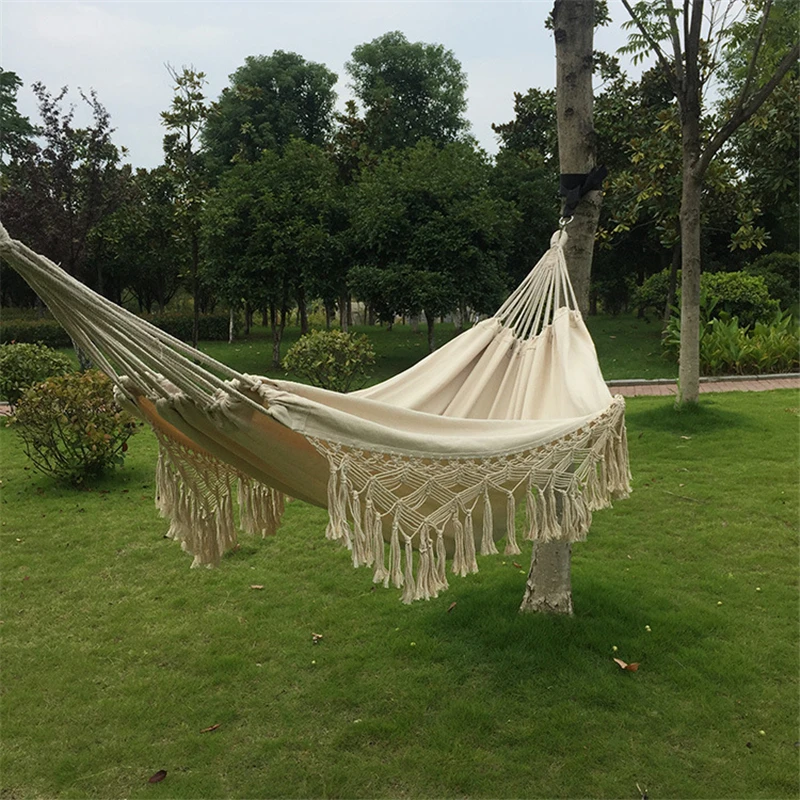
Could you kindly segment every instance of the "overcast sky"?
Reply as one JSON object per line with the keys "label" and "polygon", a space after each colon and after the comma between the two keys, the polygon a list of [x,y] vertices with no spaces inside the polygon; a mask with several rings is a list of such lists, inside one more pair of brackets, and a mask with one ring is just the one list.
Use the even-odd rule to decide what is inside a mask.
{"label": "overcast sky", "polygon": [[[102,1],[0,0],[0,66],[17,73],[25,84],[18,97],[19,111],[36,121],[36,106],[29,84],[40,80],[52,93],[67,85],[73,103],[81,105],[77,89],[94,89],[110,113],[117,144],[128,148],[133,166],[152,167],[162,162],[160,112],[169,106],[173,92],[165,63],[179,67],[192,65],[208,75],[207,97],[215,99],[248,55],[269,55],[276,49],[294,51],[310,61],[322,63],[339,76],[336,90],[340,109],[351,95],[344,66],[354,47],[395,29],[403,32],[409,40],[443,44],[460,61],[468,79],[468,115],[474,136],[488,152],[495,153],[498,145],[490,124],[509,121],[513,116],[513,94],[532,87],[553,88],[555,81],[554,42],[543,25],[553,0],[439,0],[342,2],[338,0],[278,2],[233,0],[229,2],[183,0],[106,0]],[[626,15],[619,0],[609,0],[613,23],[597,33],[596,47],[613,53],[626,39],[620,25]]]}

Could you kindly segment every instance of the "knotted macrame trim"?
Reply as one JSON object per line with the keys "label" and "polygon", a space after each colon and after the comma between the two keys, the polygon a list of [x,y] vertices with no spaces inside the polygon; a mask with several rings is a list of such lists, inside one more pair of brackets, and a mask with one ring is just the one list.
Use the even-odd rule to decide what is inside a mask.
{"label": "knotted macrame trim", "polygon": [[[452,558],[451,573],[462,576],[479,571],[475,552],[485,555],[498,553],[495,541],[497,530],[495,516],[498,512],[505,517],[505,554],[518,554],[516,507],[524,503],[526,511],[525,540],[545,541],[560,540],[572,542],[586,539],[594,511],[611,506],[612,499],[627,497],[631,488],[623,398],[618,396],[611,407],[574,432],[538,447],[491,458],[425,458],[353,448],[320,439],[310,440],[329,463],[327,538],[340,542],[352,551],[353,565],[373,567],[373,582],[403,588],[403,603],[435,597],[448,586],[445,566],[448,555]],[[453,542],[448,554],[447,541]]]}
{"label": "knotted macrame trim", "polygon": [[192,567],[218,565],[224,553],[237,546],[237,527],[234,519],[233,486],[237,489],[239,527],[247,533],[264,537],[275,534],[282,518],[285,499],[283,494],[241,473],[207,453],[202,453],[182,445],[163,432],[154,428],[159,444],[159,455],[156,471],[156,506],[162,516],[171,520],[166,536],[180,542],[183,549],[194,557]]}
{"label": "knotted macrame trim", "polygon": [[[623,399],[617,396],[612,407],[575,432],[537,447],[490,458],[421,458],[396,453],[353,448],[322,439],[310,439],[329,464],[327,539],[340,542],[352,552],[353,565],[373,568],[373,582],[402,589],[402,602],[433,598],[448,587],[446,563],[450,559],[452,574],[462,576],[479,571],[476,556],[497,553],[496,539],[505,534],[505,554],[518,554],[517,509],[524,504],[526,515],[523,539],[537,541],[565,540],[571,542],[586,539],[594,511],[611,506],[612,499],[628,497],[630,480]],[[232,488],[237,487],[240,527],[248,533],[264,536],[275,534],[284,510],[284,496],[207,454],[182,445],[156,429],[160,447],[156,481],[158,510],[172,521],[167,536],[180,542],[184,550],[194,556],[193,566],[218,564],[225,552],[237,545]]]}

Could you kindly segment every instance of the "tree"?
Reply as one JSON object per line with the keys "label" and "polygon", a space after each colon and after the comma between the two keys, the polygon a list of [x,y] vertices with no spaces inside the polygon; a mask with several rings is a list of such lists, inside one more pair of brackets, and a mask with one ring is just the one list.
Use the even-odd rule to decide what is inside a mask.
{"label": "tree", "polygon": [[352,230],[359,247],[359,270],[354,273],[356,294],[392,320],[395,314],[424,314],[428,325],[429,350],[434,348],[434,324],[437,317],[450,311],[472,309],[486,314],[495,310],[506,288],[505,260],[514,213],[513,206],[489,193],[490,166],[485,155],[467,143],[453,143],[438,147],[426,139],[413,146],[387,156],[372,170],[362,174],[353,199]]}
{"label": "tree", "polygon": [[4,187],[0,201],[0,214],[11,232],[62,266],[70,274],[92,285],[100,292],[104,292],[102,264],[93,275],[87,271],[87,246],[92,229],[118,206],[130,169],[119,165],[123,152],[113,143],[110,116],[93,91],[79,93],[91,112],[92,122],[85,128],[73,127],[74,106],[65,111],[61,106],[69,91],[65,86],[55,97],[39,82],[32,87],[37,98],[41,123],[37,131],[42,141],[27,140],[3,170]]}
{"label": "tree", "polygon": [[31,142],[35,129],[28,118],[21,115],[17,108],[17,92],[23,84],[20,78],[15,72],[0,69],[0,171],[2,171],[9,161],[19,158]]}
{"label": "tree", "polygon": [[356,47],[346,69],[352,79],[352,88],[365,110],[365,121],[371,148],[382,151],[392,147],[409,147],[426,138],[439,145],[461,139],[470,126],[465,117],[467,80],[460,64],[452,52],[438,44],[412,43],[399,31],[393,31]]}
{"label": "tree", "polygon": [[237,164],[222,176],[218,187],[210,195],[204,212],[203,225],[208,259],[207,274],[213,286],[233,305],[245,300],[251,307],[268,307],[273,335],[273,367],[279,367],[282,336],[290,308],[296,303],[300,312],[302,328],[307,331],[306,299],[318,273],[336,272],[339,249],[336,233],[338,206],[336,166],[323,149],[299,140],[291,140],[281,156],[270,150],[264,151],[258,162]]}
{"label": "tree", "polygon": [[193,312],[192,346],[197,347],[198,337],[200,302],[199,261],[200,215],[207,187],[207,172],[203,161],[200,135],[209,111],[203,91],[206,82],[205,73],[197,71],[192,67],[185,67],[179,72],[168,64],[167,69],[173,81],[173,100],[169,110],[161,113],[162,123],[169,132],[164,136],[163,145],[167,167],[173,177],[176,189],[175,199],[179,222],[189,250],[189,256]]}
{"label": "tree", "polygon": [[[562,174],[585,174],[595,167],[595,137],[593,125],[592,60],[596,8],[595,0],[555,0],[552,17],[556,45],[557,77],[556,95],[559,163]],[[525,612],[541,611],[572,614],[571,571],[571,546],[568,542],[553,541],[543,543],[535,542],[521,610]],[[601,193],[592,189],[579,203],[569,228],[569,241],[565,254],[581,311],[585,314],[588,310],[589,280],[594,239],[600,209]]]}
{"label": "tree", "polygon": [[173,176],[166,167],[161,166],[152,170],[138,169],[126,186],[124,196],[117,210],[105,218],[93,229],[90,237],[88,257],[90,265],[96,262],[104,263],[109,283],[116,291],[115,302],[122,302],[123,292],[130,292],[134,297],[140,311],[152,312],[156,308],[161,312],[180,287],[180,278],[186,259],[177,236],[178,227]]}
{"label": "tree", "polygon": [[336,96],[333,89],[338,77],[323,65],[307,61],[296,53],[277,50],[270,56],[250,56],[230,77],[230,86],[224,89],[209,113],[203,133],[203,141],[214,172],[227,169],[237,161],[256,162],[265,149],[282,151],[293,137],[320,146],[327,142],[332,128],[332,114]]}
{"label": "tree", "polygon": [[680,217],[682,250],[681,337],[678,395],[675,402],[678,406],[697,402],[699,395],[699,354],[701,243],[701,200],[704,181],[711,162],[737,129],[754,115],[797,61],[800,47],[797,42],[783,50],[774,67],[764,73],[759,72],[759,59],[765,32],[769,24],[772,0],[756,0],[748,4],[757,23],[744,78],[737,92],[722,104],[714,129],[704,138],[702,128],[703,92],[719,66],[722,52],[730,41],[728,24],[733,8],[733,2],[709,0],[707,14],[705,0],[685,0],[683,9],[676,9],[672,1],[639,2],[634,6],[627,0],[622,0],[631,18],[628,27],[632,29],[627,50],[637,56],[652,51],[668,79],[680,110],[682,168],[682,188]]}

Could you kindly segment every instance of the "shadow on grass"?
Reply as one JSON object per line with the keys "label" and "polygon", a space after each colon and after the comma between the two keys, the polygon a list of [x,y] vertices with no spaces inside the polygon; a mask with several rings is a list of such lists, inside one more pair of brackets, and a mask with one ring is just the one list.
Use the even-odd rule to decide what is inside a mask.
{"label": "shadow on grass", "polygon": [[629,430],[651,430],[669,433],[690,434],[710,433],[719,430],[738,428],[753,428],[752,422],[748,415],[721,408],[715,399],[703,399],[697,404],[676,408],[673,399],[664,397],[656,406],[649,405],[645,408],[637,407],[637,401],[629,402],[626,409],[626,419]]}

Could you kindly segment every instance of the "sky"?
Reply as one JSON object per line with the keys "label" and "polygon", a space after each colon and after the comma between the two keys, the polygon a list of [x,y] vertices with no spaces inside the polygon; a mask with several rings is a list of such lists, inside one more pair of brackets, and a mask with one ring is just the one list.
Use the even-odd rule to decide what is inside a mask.
{"label": "sky", "polygon": [[[206,97],[216,99],[229,82],[229,77],[250,55],[268,55],[278,49],[296,52],[309,61],[321,63],[340,76],[335,88],[340,110],[352,96],[345,67],[354,48],[389,31],[401,30],[409,40],[441,44],[454,53],[468,77],[467,112],[472,134],[489,154],[497,153],[497,139],[490,125],[513,119],[513,94],[534,87],[545,89],[555,86],[555,50],[551,32],[543,27],[553,0],[362,0],[358,2],[327,1],[207,0],[103,0],[0,0],[0,67],[16,72],[25,84],[18,94],[18,110],[34,122],[38,120],[31,84],[40,80],[52,94],[68,85],[70,101],[77,106],[76,125],[89,122],[77,89],[94,90],[111,115],[115,143],[128,149],[127,160],[136,167],[153,167],[163,162],[160,112],[170,107],[173,86],[165,65],[190,66],[207,73]],[[626,17],[621,1],[609,0],[613,24],[597,32],[595,47],[613,53],[626,40],[620,24]],[[640,72],[623,63],[632,78]]]}

